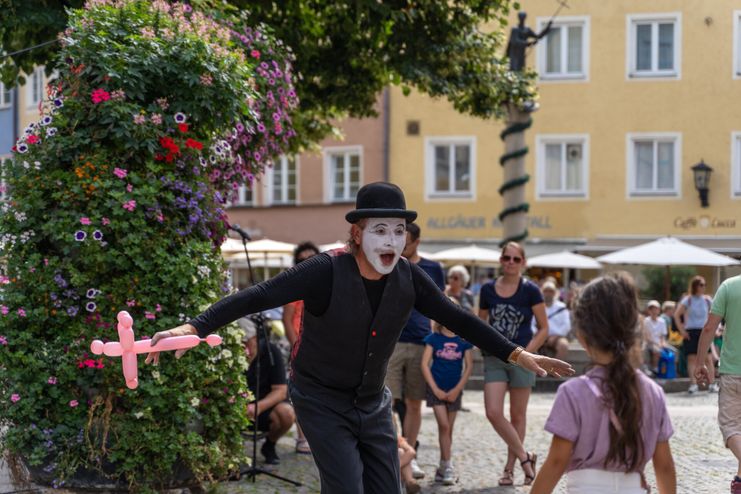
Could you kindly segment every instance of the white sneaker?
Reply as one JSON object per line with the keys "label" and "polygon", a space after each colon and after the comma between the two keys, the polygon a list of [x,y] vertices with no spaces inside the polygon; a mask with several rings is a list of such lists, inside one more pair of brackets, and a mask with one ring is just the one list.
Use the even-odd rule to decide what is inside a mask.
{"label": "white sneaker", "polygon": [[687,392],[689,395],[693,395],[697,393],[699,390],[698,385],[696,384],[691,384]]}
{"label": "white sneaker", "polygon": [[719,392],[719,384],[716,382],[712,382],[714,383],[709,384],[708,388],[708,392],[712,393],[716,393]]}
{"label": "white sneaker", "polygon": [[425,477],[425,473],[418,465],[416,461],[416,459],[412,459],[411,463],[410,464],[412,472],[413,478],[416,479],[421,479]]}
{"label": "white sneaker", "polygon": [[455,472],[452,466],[447,466],[443,473],[442,484],[448,486],[452,485],[456,483],[457,479]]}

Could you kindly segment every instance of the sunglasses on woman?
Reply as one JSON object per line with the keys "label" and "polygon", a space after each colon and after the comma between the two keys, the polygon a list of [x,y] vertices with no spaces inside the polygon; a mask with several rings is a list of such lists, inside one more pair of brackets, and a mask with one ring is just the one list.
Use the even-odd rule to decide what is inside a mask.
{"label": "sunglasses on woman", "polygon": [[502,255],[501,258],[502,262],[512,262],[516,264],[520,264],[523,260],[523,258],[518,256],[516,256]]}

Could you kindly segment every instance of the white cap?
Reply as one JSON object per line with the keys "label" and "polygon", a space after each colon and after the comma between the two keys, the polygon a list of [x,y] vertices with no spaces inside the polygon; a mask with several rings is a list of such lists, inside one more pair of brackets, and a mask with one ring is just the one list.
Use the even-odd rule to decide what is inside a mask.
{"label": "white cap", "polygon": [[257,330],[256,326],[253,321],[246,317],[241,317],[237,322],[239,326],[243,329],[245,333],[242,339],[242,342],[245,343],[250,339],[257,335]]}
{"label": "white cap", "polygon": [[661,308],[661,304],[656,300],[652,300],[648,302],[647,307],[648,308],[655,307],[660,309]]}
{"label": "white cap", "polygon": [[556,284],[551,281],[546,281],[542,286],[542,291],[551,290],[555,292],[557,291],[557,289]]}

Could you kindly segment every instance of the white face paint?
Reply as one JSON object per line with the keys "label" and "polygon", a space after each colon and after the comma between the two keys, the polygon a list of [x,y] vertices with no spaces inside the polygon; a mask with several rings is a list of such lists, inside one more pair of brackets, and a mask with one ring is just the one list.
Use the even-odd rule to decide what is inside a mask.
{"label": "white face paint", "polygon": [[385,275],[391,273],[399,259],[406,242],[406,223],[404,219],[398,218],[369,218],[361,237],[361,248],[366,258],[374,269],[379,273]]}

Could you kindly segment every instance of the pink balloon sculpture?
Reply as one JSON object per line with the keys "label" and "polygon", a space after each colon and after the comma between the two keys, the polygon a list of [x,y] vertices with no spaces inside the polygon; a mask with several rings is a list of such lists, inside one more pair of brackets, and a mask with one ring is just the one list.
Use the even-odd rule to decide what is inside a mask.
{"label": "pink balloon sculpture", "polygon": [[111,357],[122,357],[122,365],[127,387],[134,390],[138,385],[137,354],[193,348],[203,341],[212,347],[222,343],[222,337],[212,334],[203,339],[195,335],[190,335],[171,337],[160,340],[156,345],[152,346],[150,340],[134,341],[133,320],[127,311],[120,311],[117,316],[118,326],[119,342],[109,342],[105,343],[100,340],[94,340],[90,346],[92,353],[97,355],[104,354]]}

